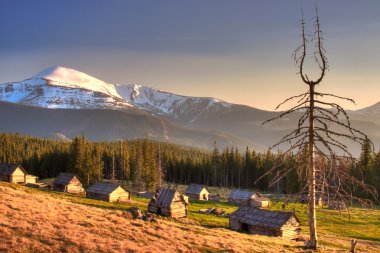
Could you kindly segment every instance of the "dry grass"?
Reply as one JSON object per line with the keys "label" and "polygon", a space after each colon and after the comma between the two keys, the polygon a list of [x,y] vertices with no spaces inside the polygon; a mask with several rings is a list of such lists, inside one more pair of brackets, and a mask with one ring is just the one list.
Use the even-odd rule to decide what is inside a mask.
{"label": "dry grass", "polygon": [[[303,242],[285,241],[278,238],[271,238],[263,236],[242,234],[222,228],[213,229],[160,218],[158,223],[146,223],[140,220],[131,220],[122,210],[109,210],[83,204],[77,204],[64,199],[57,198],[50,193],[4,183],[0,183],[0,252],[305,252],[302,248]],[[333,246],[335,242],[339,245],[349,245],[348,241],[341,238],[325,238],[323,240],[330,242],[331,246],[324,246],[323,252],[345,252]],[[380,248],[378,244],[367,242],[360,242],[358,250],[365,250],[369,252],[379,252]]]}

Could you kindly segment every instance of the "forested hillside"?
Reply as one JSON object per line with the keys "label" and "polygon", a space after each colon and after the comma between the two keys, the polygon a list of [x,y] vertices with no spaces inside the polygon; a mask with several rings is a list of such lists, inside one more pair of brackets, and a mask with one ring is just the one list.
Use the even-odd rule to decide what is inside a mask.
{"label": "forested hillside", "polygon": [[[0,162],[9,163],[21,163],[29,173],[35,174],[41,178],[51,178],[64,171],[77,173],[86,185],[104,179],[116,179],[130,181],[138,185],[142,188],[153,190],[162,179],[169,182],[185,184],[194,183],[200,183],[212,186],[252,188],[264,191],[280,191],[286,193],[296,193],[303,189],[304,183],[304,169],[301,165],[304,158],[291,156],[283,158],[281,154],[268,151],[264,153],[258,153],[248,148],[244,151],[231,147],[220,151],[216,143],[213,152],[167,143],[163,143],[146,140],[128,140],[109,142],[90,142],[83,136],[75,138],[72,142],[68,142],[38,138],[14,134],[0,133]],[[358,163],[352,164],[342,160],[336,162],[335,166],[368,183],[380,190],[380,152],[374,153],[369,145],[365,145]],[[267,172],[276,164],[285,168],[295,168],[288,174],[280,181],[270,188],[269,184],[275,175]],[[317,165],[322,170],[324,166],[331,166],[327,161],[319,159]],[[260,178],[257,184],[253,183]]]}

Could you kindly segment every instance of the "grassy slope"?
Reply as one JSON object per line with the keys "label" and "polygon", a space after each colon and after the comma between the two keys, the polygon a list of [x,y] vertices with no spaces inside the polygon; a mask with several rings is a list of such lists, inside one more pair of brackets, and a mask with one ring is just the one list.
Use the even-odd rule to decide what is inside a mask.
{"label": "grassy slope", "polygon": [[[262,252],[264,248],[269,252],[290,251],[301,252],[302,242],[284,241],[278,239],[255,235],[246,235],[227,230],[228,224],[228,218],[197,213],[199,209],[215,206],[221,207],[229,213],[233,211],[238,207],[221,202],[196,202],[191,204],[189,210],[189,220],[185,222],[174,222],[167,219],[159,219],[159,223],[146,223],[125,218],[124,210],[131,206],[137,206],[146,211],[148,199],[134,198],[133,202],[126,204],[110,203],[88,199],[72,195],[0,183],[0,210],[6,220],[0,219],[0,223],[6,230],[0,233],[0,252],[6,247],[15,247],[18,241],[31,245],[30,251],[68,250],[72,252],[89,251],[95,250],[101,252],[125,251],[126,247],[134,251],[157,251],[204,251],[227,250],[233,252]],[[354,209],[351,214],[351,223],[348,222],[347,214],[339,215],[330,215],[336,212],[320,208],[318,215],[319,233],[323,251],[338,251],[342,248],[348,249],[350,238],[359,238],[358,249],[362,251],[375,252],[380,250],[380,210],[371,211],[359,209]],[[306,208],[296,204],[294,208],[302,223],[303,234],[306,238],[307,224]],[[68,230],[74,230],[73,237],[67,236],[61,236]],[[33,226],[30,232],[26,223],[31,218]],[[281,203],[277,203],[271,208],[276,209],[281,208]],[[294,205],[288,205],[287,209],[292,209]],[[96,244],[89,242],[96,240]],[[203,226],[193,225],[195,223]]]}

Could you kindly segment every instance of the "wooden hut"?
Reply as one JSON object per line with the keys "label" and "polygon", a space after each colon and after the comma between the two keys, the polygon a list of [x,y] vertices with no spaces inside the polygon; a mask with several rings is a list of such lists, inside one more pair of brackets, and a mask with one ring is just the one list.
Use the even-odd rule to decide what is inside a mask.
{"label": "wooden hut", "polygon": [[25,184],[36,184],[38,180],[38,177],[33,175],[28,174],[26,175],[25,176]]}
{"label": "wooden hut", "polygon": [[291,239],[298,239],[301,228],[300,230],[300,221],[294,213],[290,212],[272,211],[249,207],[239,207],[236,211],[231,214],[229,218],[229,227],[233,230],[237,231],[246,232],[250,234],[257,234],[270,236],[285,237]]}
{"label": "wooden hut", "polygon": [[270,199],[263,196],[260,193],[256,192],[243,191],[239,190],[236,190],[231,192],[228,198],[228,202],[230,203],[237,204],[241,206],[260,207],[269,207],[270,203]]}
{"label": "wooden hut", "polygon": [[189,203],[187,197],[180,194],[177,190],[173,189],[162,188],[150,201],[148,205],[148,211],[154,213],[174,218],[181,218],[187,216],[187,206]]}
{"label": "wooden hut", "polygon": [[56,178],[54,181],[53,186],[53,190],[75,194],[84,194],[85,192],[84,188],[83,188],[82,184],[76,176],[75,174],[69,173],[60,173]]}
{"label": "wooden hut", "polygon": [[0,164],[0,181],[3,181],[11,183],[25,183],[25,177],[27,174],[27,173],[23,167],[21,165],[17,164]]}
{"label": "wooden hut", "polygon": [[130,192],[121,186],[116,184],[104,183],[95,183],[88,188],[86,192],[86,197],[88,198],[106,201],[111,202],[125,202],[129,200],[131,196]]}
{"label": "wooden hut", "polygon": [[208,188],[204,185],[194,184],[190,184],[192,185],[189,185],[186,191],[186,195],[192,200],[208,200],[210,192]]}

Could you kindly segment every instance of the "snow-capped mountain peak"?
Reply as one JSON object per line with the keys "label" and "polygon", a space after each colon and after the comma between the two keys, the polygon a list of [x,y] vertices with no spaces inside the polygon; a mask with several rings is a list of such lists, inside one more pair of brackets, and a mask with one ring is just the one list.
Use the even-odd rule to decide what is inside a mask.
{"label": "snow-capped mountain peak", "polygon": [[82,72],[72,69],[60,66],[53,66],[55,67],[50,67],[44,70],[30,79],[42,79],[47,80],[49,85],[61,86],[71,88],[79,88],[99,92],[111,95],[116,97],[121,98],[119,94],[115,91],[115,86],[95,78]]}
{"label": "snow-capped mountain peak", "polygon": [[100,108],[115,109],[128,107],[132,106],[121,98],[117,92],[114,85],[107,83],[79,71],[72,69],[58,66],[48,68],[33,77],[23,81],[0,84],[0,100],[10,102],[49,108],[62,108],[89,109]]}

